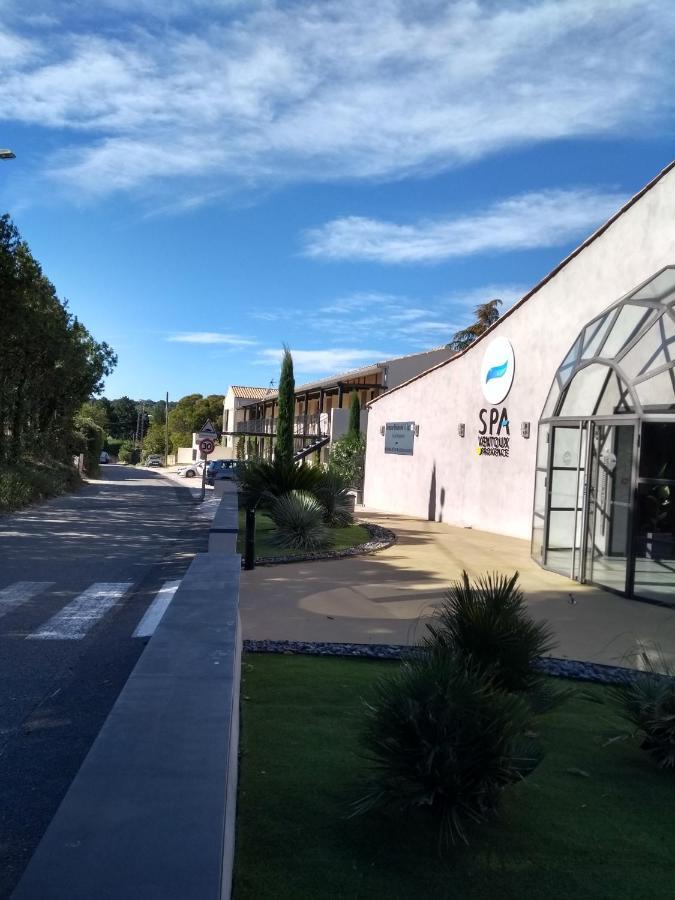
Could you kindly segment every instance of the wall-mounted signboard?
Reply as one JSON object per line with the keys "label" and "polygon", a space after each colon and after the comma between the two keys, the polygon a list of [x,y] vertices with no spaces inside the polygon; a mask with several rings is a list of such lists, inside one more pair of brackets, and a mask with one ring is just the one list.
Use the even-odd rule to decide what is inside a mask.
{"label": "wall-mounted signboard", "polygon": [[390,422],[385,424],[385,453],[401,455],[413,455],[413,451],[415,431],[415,422]]}

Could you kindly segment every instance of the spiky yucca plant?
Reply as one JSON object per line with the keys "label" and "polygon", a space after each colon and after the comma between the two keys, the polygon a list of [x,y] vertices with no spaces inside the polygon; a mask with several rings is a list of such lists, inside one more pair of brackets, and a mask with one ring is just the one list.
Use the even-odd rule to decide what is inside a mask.
{"label": "spiky yucca plant", "polygon": [[346,478],[334,470],[329,469],[321,473],[321,477],[312,492],[324,507],[325,513],[324,517],[327,524],[332,527],[343,527],[353,523],[353,507],[354,503]]}
{"label": "spiky yucca plant", "polygon": [[[467,572],[463,571],[460,580],[452,583],[441,606],[435,613],[434,620],[428,627],[429,634],[424,640],[425,646],[434,651],[446,651],[490,674],[496,686],[508,692],[539,692],[543,696],[545,680],[536,667],[537,659],[551,650],[555,645],[552,629],[547,623],[535,622],[526,609],[523,593],[518,586],[519,572],[510,577],[496,573],[486,575],[471,583]],[[549,691],[551,704],[554,695]]]}
{"label": "spiky yucca plant", "polygon": [[367,792],[354,806],[355,815],[386,807],[408,812],[416,809],[427,810],[436,822],[441,848],[458,841],[467,841],[467,824],[482,822],[496,813],[503,788],[531,771],[539,761],[539,756],[523,737],[531,720],[531,708],[521,697],[495,689],[488,675],[465,665],[449,654],[421,653],[400,666],[395,674],[384,677],[378,682],[374,699],[368,706],[365,744],[375,771]]}
{"label": "spiky yucca plant", "polygon": [[650,754],[660,768],[675,770],[675,675],[665,666],[664,673],[657,671],[651,661],[645,657],[647,671],[637,674],[630,682],[612,687],[610,694],[619,707],[620,714],[634,726],[637,733],[642,737],[641,748]]}
{"label": "spiky yucca plant", "polygon": [[280,546],[291,549],[316,550],[326,547],[330,542],[330,534],[324,523],[324,508],[313,495],[302,491],[291,491],[274,500],[270,508],[270,515],[277,528],[273,540]]}
{"label": "spiky yucca plant", "polygon": [[246,464],[238,477],[241,484],[244,503],[248,506],[258,505],[268,509],[277,498],[291,491],[301,491],[313,493],[323,474],[320,468],[284,460],[277,457],[272,461],[253,461]]}

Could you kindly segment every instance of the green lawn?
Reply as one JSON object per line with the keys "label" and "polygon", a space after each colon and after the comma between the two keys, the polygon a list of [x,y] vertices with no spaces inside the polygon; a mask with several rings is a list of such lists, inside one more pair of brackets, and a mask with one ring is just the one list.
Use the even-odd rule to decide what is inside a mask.
{"label": "green lawn", "polygon": [[458,898],[476,900],[563,900],[642,900],[672,897],[675,866],[675,776],[655,769],[647,756],[630,741],[605,742],[621,729],[620,721],[606,708],[584,699],[583,692],[603,693],[603,688],[581,686],[577,697],[547,718],[541,734],[547,757],[530,778],[506,792],[502,816],[475,834],[470,847],[457,847],[443,861],[437,855],[435,840],[422,822],[382,817],[346,819],[347,803],[359,794],[358,778],[364,771],[358,740],[362,717],[362,699],[368,697],[375,678],[397,663],[248,654],[244,659],[242,697],[242,751],[236,851],[235,900],[318,900]]}
{"label": "green lawn", "polygon": [[[268,515],[259,511],[256,515],[256,557],[306,556],[306,551],[282,548],[273,543],[272,539],[275,528],[274,524]],[[333,537],[333,543],[325,549],[332,550],[345,549],[365,543],[370,540],[369,532],[361,525],[352,525],[347,527],[330,529],[330,533]],[[237,552],[243,555],[244,551],[245,511],[239,510],[239,532],[237,544]]]}

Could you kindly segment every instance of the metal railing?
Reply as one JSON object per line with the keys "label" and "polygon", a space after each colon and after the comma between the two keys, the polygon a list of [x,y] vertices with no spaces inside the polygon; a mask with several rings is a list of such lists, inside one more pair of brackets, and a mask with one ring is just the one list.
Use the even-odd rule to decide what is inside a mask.
{"label": "metal railing", "polygon": [[[314,413],[312,414],[296,416],[294,420],[293,434],[297,436],[315,436],[320,437],[327,436],[329,432],[329,417],[327,413]],[[275,435],[277,430],[278,418],[259,418],[237,423],[237,432],[244,434],[264,434]]]}

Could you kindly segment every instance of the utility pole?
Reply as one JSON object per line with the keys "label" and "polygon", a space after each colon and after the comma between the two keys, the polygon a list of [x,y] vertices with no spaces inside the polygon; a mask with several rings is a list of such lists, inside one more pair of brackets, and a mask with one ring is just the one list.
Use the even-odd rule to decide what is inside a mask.
{"label": "utility pole", "polygon": [[168,464],[169,433],[168,416],[168,410],[169,394],[167,390],[166,394],[165,409],[165,468]]}

